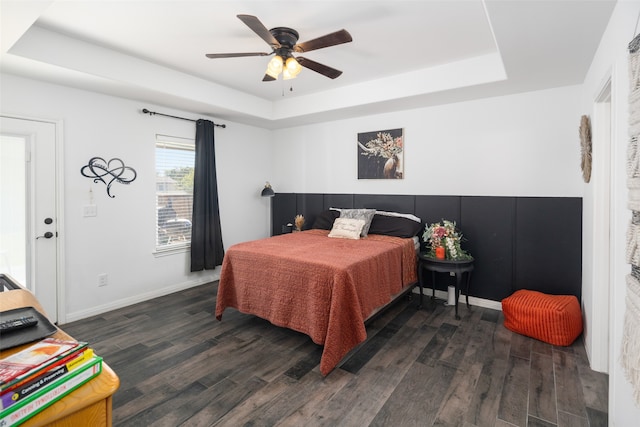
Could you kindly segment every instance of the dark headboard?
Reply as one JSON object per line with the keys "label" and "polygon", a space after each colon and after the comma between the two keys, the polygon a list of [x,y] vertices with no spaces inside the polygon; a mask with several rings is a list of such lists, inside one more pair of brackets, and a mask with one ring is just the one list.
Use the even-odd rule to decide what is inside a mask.
{"label": "dark headboard", "polygon": [[498,302],[519,289],[529,289],[552,294],[572,294],[581,299],[582,275],[582,199],[575,197],[515,197],[350,194],[280,193],[273,198],[272,209],[272,230],[274,235],[289,231],[285,224],[292,223],[296,213],[306,216],[305,228],[311,227],[318,213],[331,207],[344,208],[368,208],[414,214],[422,219],[424,225],[446,219],[455,221],[464,236],[463,248],[472,254],[476,260],[471,284],[470,295]]}

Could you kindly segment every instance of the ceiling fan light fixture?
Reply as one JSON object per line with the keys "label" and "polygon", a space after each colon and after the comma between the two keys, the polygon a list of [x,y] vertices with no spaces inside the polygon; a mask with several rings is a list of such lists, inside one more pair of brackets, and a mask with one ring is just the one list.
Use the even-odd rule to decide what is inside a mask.
{"label": "ceiling fan light fixture", "polygon": [[300,72],[302,68],[300,64],[298,62],[294,57],[288,57],[286,61],[286,67],[285,69],[294,77],[296,77]]}
{"label": "ceiling fan light fixture", "polygon": [[277,78],[277,76],[282,72],[283,66],[283,58],[279,55],[277,55],[272,58],[268,64],[268,66],[267,70],[274,74],[276,74],[272,76]]}
{"label": "ceiling fan light fixture", "polygon": [[267,67],[267,69],[265,72],[266,75],[271,77],[272,79],[277,80],[279,73],[280,72],[275,72],[269,67]]}
{"label": "ceiling fan light fixture", "polygon": [[289,80],[295,78],[296,76],[291,73],[287,67],[286,66],[283,70],[283,80]]}

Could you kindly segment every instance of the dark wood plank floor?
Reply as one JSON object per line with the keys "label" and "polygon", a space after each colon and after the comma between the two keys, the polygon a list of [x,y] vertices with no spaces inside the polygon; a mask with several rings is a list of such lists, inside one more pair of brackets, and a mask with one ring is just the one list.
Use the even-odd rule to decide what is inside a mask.
{"label": "dark wood plank floor", "polygon": [[451,309],[438,300],[416,311],[416,300],[403,299],[367,326],[369,339],[344,359],[341,365],[325,378],[319,372],[320,348],[304,335],[274,326],[263,320],[231,310],[226,311],[221,322],[214,318],[216,282],[62,326],[64,330],[77,339],[88,341],[120,377],[121,385],[114,397],[114,425],[119,426],[441,426],[607,426],[608,376],[590,370],[581,340],[570,347],[555,347],[511,332],[504,328],[502,312],[476,307],[461,307],[462,320],[455,320]]}

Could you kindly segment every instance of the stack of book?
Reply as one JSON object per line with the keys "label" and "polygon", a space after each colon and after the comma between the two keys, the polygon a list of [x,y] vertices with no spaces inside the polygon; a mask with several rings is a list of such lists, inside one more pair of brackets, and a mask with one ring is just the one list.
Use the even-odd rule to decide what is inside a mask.
{"label": "stack of book", "polygon": [[96,355],[86,342],[68,341],[51,338],[46,338],[35,343],[18,352],[0,360],[0,426],[15,426],[33,416],[99,374],[102,369],[102,358]]}

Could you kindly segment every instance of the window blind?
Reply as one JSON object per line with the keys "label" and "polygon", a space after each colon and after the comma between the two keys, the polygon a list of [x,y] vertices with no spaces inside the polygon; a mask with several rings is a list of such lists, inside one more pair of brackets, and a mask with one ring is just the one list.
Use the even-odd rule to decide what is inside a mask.
{"label": "window blind", "polygon": [[195,157],[195,143],[193,139],[183,138],[157,134],[156,139],[156,232],[156,249],[161,251],[178,247],[189,247],[191,235],[191,222],[193,203],[193,184]]}

